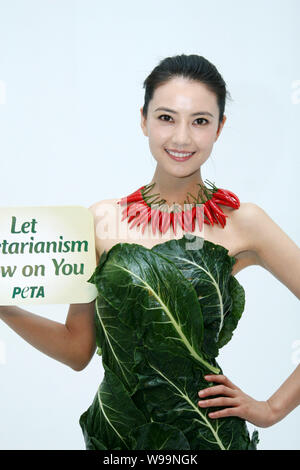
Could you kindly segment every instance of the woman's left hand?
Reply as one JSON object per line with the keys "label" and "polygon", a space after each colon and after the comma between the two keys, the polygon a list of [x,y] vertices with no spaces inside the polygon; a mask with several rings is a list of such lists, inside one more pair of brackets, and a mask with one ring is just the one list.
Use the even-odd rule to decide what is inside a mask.
{"label": "woman's left hand", "polygon": [[236,416],[244,419],[255,425],[263,428],[271,426],[276,422],[275,414],[267,401],[257,401],[245,393],[235,385],[224,375],[207,375],[203,377],[209,381],[221,384],[203,389],[202,395],[199,391],[198,395],[201,399],[213,395],[225,394],[225,397],[212,398],[198,401],[199,408],[218,406],[228,406],[228,408],[213,412],[208,413],[209,418],[219,418],[231,416]]}

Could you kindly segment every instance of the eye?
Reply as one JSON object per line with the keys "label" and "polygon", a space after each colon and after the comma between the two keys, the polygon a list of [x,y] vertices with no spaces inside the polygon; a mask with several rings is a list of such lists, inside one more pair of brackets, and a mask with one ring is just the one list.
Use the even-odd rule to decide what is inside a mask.
{"label": "eye", "polygon": [[[160,118],[158,119],[161,119],[163,117],[171,118],[170,117],[169,115],[162,115],[158,117]],[[165,121],[167,120],[163,119],[161,120]],[[168,123],[168,120],[167,121]]]}
{"label": "eye", "polygon": [[[169,119],[168,118],[171,118],[172,120],[171,116],[167,115],[160,115],[158,119],[163,120],[161,121],[169,122]],[[199,118],[195,120],[198,121],[204,121],[204,124],[208,124],[210,122],[207,119],[203,118]],[[162,118],[166,118],[168,119],[160,119]]]}
{"label": "eye", "polygon": [[195,120],[198,121],[205,121],[205,124],[208,124],[210,122],[206,119],[202,118],[198,118],[198,119]]}

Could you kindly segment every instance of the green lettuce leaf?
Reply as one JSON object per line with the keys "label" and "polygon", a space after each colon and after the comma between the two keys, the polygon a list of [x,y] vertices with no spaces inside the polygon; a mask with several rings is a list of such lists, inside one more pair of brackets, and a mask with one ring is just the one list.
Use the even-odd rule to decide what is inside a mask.
{"label": "green lettuce leaf", "polygon": [[[208,413],[222,409],[222,407],[209,407],[202,409],[197,404],[199,400],[198,393],[199,389],[208,387],[208,382],[204,379],[201,368],[189,359],[179,358],[169,353],[160,354],[158,348],[153,349],[143,348],[139,352],[143,357],[144,361],[139,361],[135,369],[139,378],[139,384],[135,393],[132,397],[139,409],[143,409],[147,420],[153,419],[153,421],[168,424],[174,426],[183,432],[188,440],[191,449],[228,450],[247,449],[249,444],[249,436],[245,421],[237,417],[228,417],[216,419],[209,419]],[[223,395],[215,395],[215,397]]]}
{"label": "green lettuce leaf", "polygon": [[119,328],[115,329],[115,336],[124,335],[122,330],[124,323],[150,346],[153,341],[159,341],[161,352],[169,351],[182,356],[188,356],[205,367],[207,373],[218,373],[219,369],[215,367],[205,359],[202,349],[204,332],[202,311],[195,290],[191,284],[174,264],[164,257],[138,244],[121,243],[114,246],[110,251],[106,261],[95,275],[95,282],[99,293],[111,307],[119,312]]}
{"label": "green lettuce leaf", "polygon": [[[228,335],[231,333],[234,326],[234,321],[228,321],[227,317],[230,316],[233,306],[233,300],[232,295],[236,294],[230,288],[233,276],[231,274],[235,258],[228,255],[228,250],[224,247],[205,240],[200,237],[185,234],[180,240],[171,240],[161,244],[156,245],[151,249],[173,261],[185,277],[189,280],[196,291],[202,312],[205,332],[203,346],[204,352],[210,357],[217,357],[219,352],[220,344],[224,345],[224,335],[229,341]],[[243,291],[242,285],[239,291]],[[225,326],[226,334],[223,330]]]}
{"label": "green lettuce leaf", "polygon": [[83,432],[87,448],[92,449],[100,449],[125,450],[130,448],[128,434],[139,425],[146,424],[146,420],[144,414],[135,406],[123,384],[113,372],[104,364],[105,374],[96,394],[93,402],[86,412],[81,415],[79,422]]}
{"label": "green lettuce leaf", "polygon": [[115,373],[129,392],[133,390],[137,382],[137,377],[132,371],[134,364],[134,344],[138,345],[142,344],[137,337],[136,331],[130,328],[120,320],[118,310],[115,309],[99,294],[95,302],[95,314],[96,342],[101,351],[102,359],[103,363],[107,365],[109,369]]}
{"label": "green lettuce leaf", "polygon": [[245,299],[244,289],[231,274],[235,258],[229,256],[227,249],[198,237],[191,239],[190,235],[153,246],[151,250],[137,244],[119,243],[102,255],[90,281],[96,285],[98,293],[95,306],[96,343],[100,352],[105,374],[92,404],[80,418],[87,449],[101,450],[108,449],[163,449],[220,450],[255,449],[259,441],[258,432],[254,431],[251,440],[245,420],[236,417],[209,419],[208,413],[224,407],[199,408],[198,390],[215,384],[204,379],[206,373],[223,373],[216,359],[220,348],[230,340],[244,309]]}
{"label": "green lettuce leaf", "polygon": [[188,441],[183,432],[182,432],[175,427],[167,424],[154,422],[150,423],[147,423],[132,430],[129,436],[131,440],[131,450],[150,450],[154,449],[159,450],[190,450]]}

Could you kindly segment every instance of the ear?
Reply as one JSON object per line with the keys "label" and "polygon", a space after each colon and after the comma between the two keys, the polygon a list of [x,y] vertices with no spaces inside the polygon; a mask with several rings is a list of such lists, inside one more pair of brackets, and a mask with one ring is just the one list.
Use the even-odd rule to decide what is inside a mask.
{"label": "ear", "polygon": [[215,140],[216,142],[222,130],[227,118],[226,115],[224,115],[222,120],[220,124],[219,122],[219,126],[216,134],[216,136]]}
{"label": "ear", "polygon": [[147,120],[143,115],[143,107],[140,108],[141,118],[141,127],[145,136],[148,136],[147,130],[147,126],[146,124]]}

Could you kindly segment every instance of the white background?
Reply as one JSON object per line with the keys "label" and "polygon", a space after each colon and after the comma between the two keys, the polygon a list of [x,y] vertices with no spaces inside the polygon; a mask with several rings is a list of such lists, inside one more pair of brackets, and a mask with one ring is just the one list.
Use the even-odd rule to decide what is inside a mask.
{"label": "white background", "polygon": [[[156,165],[140,127],[140,109],[144,99],[143,81],[162,58],[183,53],[202,55],[215,64],[225,80],[233,99],[226,108],[227,122],[209,160],[202,169],[202,176],[236,193],[242,202],[252,201],[261,206],[296,243],[300,245],[299,200],[299,130],[300,96],[299,33],[300,2],[296,0],[254,0],[245,3],[238,0],[140,1],[114,1],[0,0],[0,105],[1,205],[81,205],[87,207],[99,200],[124,196],[151,180]],[[78,419],[91,403],[104,374],[100,358],[97,354],[83,371],[77,372],[41,353],[26,342],[5,324],[0,321],[0,449],[86,449]],[[246,307],[233,339],[220,353],[218,360],[226,376],[256,400],[267,400],[294,370],[300,359],[300,320],[298,298],[268,272],[259,266],[251,266],[236,275],[246,291]],[[259,428],[248,423],[249,430],[258,429],[260,437],[259,449],[300,449],[299,427],[300,411],[300,406],[271,428]],[[67,305],[33,306],[30,311],[64,323],[68,309]]]}

